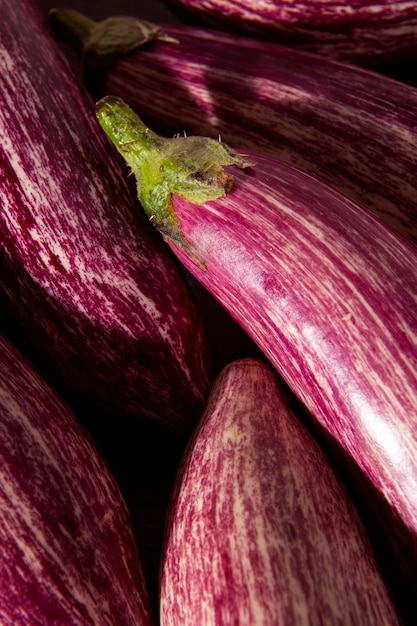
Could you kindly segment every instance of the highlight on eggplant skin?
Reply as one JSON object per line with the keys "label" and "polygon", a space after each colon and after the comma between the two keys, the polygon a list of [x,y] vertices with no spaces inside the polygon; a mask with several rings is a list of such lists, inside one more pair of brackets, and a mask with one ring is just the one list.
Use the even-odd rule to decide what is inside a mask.
{"label": "highlight on eggplant skin", "polygon": [[22,354],[4,337],[0,336],[0,577],[0,623],[16,626],[35,626],[53,624],[80,626],[153,626],[153,620],[141,564],[136,547],[130,515],[118,485],[89,435],[69,408]]}
{"label": "highlight on eggplant skin", "polygon": [[381,575],[368,537],[348,492],[318,443],[291,407],[284,388],[270,367],[254,359],[241,359],[226,366],[215,381],[205,410],[187,447],[176,480],[166,529],[161,572],[160,610],[162,626],[224,626],[234,623],[243,625],[272,626],[296,624],[399,625],[400,621]]}
{"label": "highlight on eggplant skin", "polygon": [[94,114],[94,104],[68,67],[42,19],[35,1],[18,0],[13,3],[1,2],[0,38],[2,49],[0,126],[2,135],[1,169],[2,211],[0,219],[0,325],[38,365],[60,385],[115,414],[137,419],[150,418],[180,431],[189,430],[200,414],[211,380],[210,351],[202,318],[175,259],[142,215],[126,176],[124,167],[99,127]]}
{"label": "highlight on eggplant skin", "polygon": [[166,0],[181,10],[180,14],[187,22],[210,25],[225,31],[249,35],[283,44],[336,60],[371,67],[378,67],[389,62],[408,61],[417,57],[417,8],[414,2],[404,2],[400,0],[361,0],[357,2],[324,2],[320,0],[268,0],[264,3],[257,0],[235,0],[231,3],[226,0]]}
{"label": "highlight on eggplant skin", "polygon": [[[322,178],[390,224],[417,245],[417,196],[414,175],[417,165],[417,89],[380,74],[272,43],[213,30],[180,25],[164,25],[165,34],[177,40],[177,44],[155,41],[122,58],[116,65],[106,63],[104,58],[100,59],[100,71],[91,67],[86,80],[98,99],[108,94],[122,97],[141,117],[146,125],[168,137],[180,133],[218,138],[240,151],[252,150],[269,154]],[[96,23],[78,12],[56,9],[50,19],[51,31],[82,51],[82,60],[86,61],[86,52],[97,46],[96,56],[104,51],[97,40],[104,29],[105,22]],[[125,37],[122,29],[118,34],[118,46],[122,54],[125,48]],[[125,18],[128,32],[130,20],[136,23],[137,18]],[[78,33],[84,32],[81,42]]]}

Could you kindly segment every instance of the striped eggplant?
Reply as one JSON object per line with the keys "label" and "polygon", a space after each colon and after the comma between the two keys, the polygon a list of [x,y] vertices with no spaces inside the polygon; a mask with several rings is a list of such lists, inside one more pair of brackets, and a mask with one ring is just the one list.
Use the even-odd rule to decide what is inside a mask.
{"label": "striped eggplant", "polygon": [[[121,20],[113,18],[97,23],[76,12],[62,9],[50,13],[50,24],[56,36],[71,40],[73,46],[81,51],[86,64],[90,88],[94,77],[102,85],[93,87],[99,96],[113,94],[123,98],[149,126],[168,136],[178,132],[216,137],[243,150],[253,150],[270,154],[319,176],[383,218],[405,236],[417,244],[417,195],[414,173],[417,168],[417,89],[375,73],[276,45],[205,29],[182,26],[164,26],[163,31],[168,38],[177,40],[177,45],[157,39],[126,56],[125,51],[127,36],[137,19],[127,18],[123,29]],[[113,46],[110,52],[104,45],[111,33]],[[106,56],[111,69],[103,74]],[[143,37],[137,36],[137,45],[143,44]],[[124,58],[114,65],[115,56]],[[118,36],[113,35],[117,23]]]}
{"label": "striped eggplant", "polygon": [[160,626],[220,626],[234,624],[242,626],[284,626],[316,624],[342,624],[346,626],[392,625],[400,622],[380,573],[370,542],[359,516],[344,485],[315,439],[292,409],[283,387],[268,365],[254,359],[242,359],[231,363],[220,373],[211,392],[206,409],[188,445],[177,477],[166,533],[161,573],[160,610]]}
{"label": "striped eggplant", "polygon": [[0,335],[0,547],[0,623],[5,626],[33,626],[58,624],[62,626],[151,626],[153,621],[142,569],[136,547],[129,513],[116,482],[85,429],[55,391],[12,344]]}
{"label": "striped eggplant", "polygon": [[139,214],[132,190],[125,179],[123,164],[98,125],[94,111],[94,104],[64,60],[35,4],[25,0],[1,3],[0,39],[2,48],[0,80],[1,184],[2,209],[0,219],[0,325],[51,379],[112,412],[135,418],[150,417],[180,429],[189,429],[199,416],[210,386],[209,348],[202,319],[178,264],[157,234]]}
{"label": "striped eggplant", "polygon": [[398,0],[357,0],[347,3],[339,1],[326,2],[321,0],[232,0],[204,0],[169,0],[168,4],[180,7],[183,16],[233,32],[246,33],[260,38],[272,40],[331,58],[359,64],[376,66],[395,61],[414,61],[417,50],[417,5],[413,2]]}
{"label": "striped eggplant", "polygon": [[[246,154],[255,167],[235,170],[234,177],[218,163],[207,164],[206,144],[211,145],[212,139],[177,136],[171,139],[157,138],[119,97],[106,97],[96,104],[100,123],[137,177],[142,204],[148,214],[160,216],[152,222],[163,229],[164,199],[167,218],[176,220],[173,240],[165,235],[177,257],[248,333],[332,441],[351,459],[381,505],[379,522],[386,531],[387,541],[403,556],[396,564],[411,578],[412,599],[417,585],[417,310],[417,249],[375,216],[320,180],[277,159],[257,153]],[[146,166],[151,155],[160,159],[165,175],[151,190]],[[203,188],[206,183],[210,198],[212,181],[229,177],[223,197],[205,202]],[[178,153],[180,157],[170,167],[169,156]],[[198,187],[200,198],[192,187],[192,182]],[[413,598],[414,622],[417,614]]]}

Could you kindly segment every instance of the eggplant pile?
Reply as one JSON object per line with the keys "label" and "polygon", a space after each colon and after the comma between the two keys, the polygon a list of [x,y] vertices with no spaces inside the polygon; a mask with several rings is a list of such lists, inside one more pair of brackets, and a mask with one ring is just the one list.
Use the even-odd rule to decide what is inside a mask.
{"label": "eggplant pile", "polygon": [[[417,191],[414,179],[417,156],[417,89],[367,70],[272,42],[193,26],[162,27],[134,18],[112,17],[98,23],[71,9],[54,9],[44,20],[34,0],[2,1],[0,98],[2,211],[0,221],[0,387],[1,557],[0,620],[3,624],[171,626],[414,625],[417,617]],[[130,514],[142,511],[141,475],[128,476],[134,499],[128,502],[99,444],[101,428],[124,431],[124,423],[140,424],[138,448],[158,457],[158,480],[165,472],[170,498],[161,515],[164,529],[153,566],[159,571],[156,599],[141,555],[142,538]],[[413,49],[411,4],[399,22],[399,3],[376,6],[364,3],[337,24],[350,39],[338,40],[345,51],[357,44],[354,25],[362,23],[357,61],[394,50],[408,55]],[[215,369],[209,319],[196,293],[205,293],[256,348],[261,358],[233,358],[242,348],[231,349],[226,367]],[[70,42],[81,55],[83,75],[75,73],[54,38]],[[114,436],[115,457],[122,466],[134,443]],[[337,31],[331,14],[318,28]],[[219,3],[233,11],[245,3]],[[307,30],[314,34],[318,23],[312,19]],[[95,427],[88,432],[90,407]],[[144,458],[144,473],[155,470]],[[169,439],[174,453],[163,455]],[[340,5],[329,5],[342,19]]]}

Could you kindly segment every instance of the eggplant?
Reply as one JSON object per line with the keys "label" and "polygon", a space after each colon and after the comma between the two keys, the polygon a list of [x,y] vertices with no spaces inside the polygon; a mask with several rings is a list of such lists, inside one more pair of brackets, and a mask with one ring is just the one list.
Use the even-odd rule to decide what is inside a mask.
{"label": "eggplant", "polygon": [[221,371],[213,387],[205,410],[188,444],[176,479],[166,531],[161,571],[160,616],[161,626],[207,626],[231,624],[269,626],[300,624],[391,625],[401,623],[382,577],[368,536],[346,488],[322,449],[292,407],[286,390],[270,367],[255,359],[240,359],[229,364]]}
{"label": "eggplant", "polygon": [[126,180],[123,165],[97,123],[93,102],[61,54],[35,4],[27,0],[18,0],[12,4],[2,1],[1,45],[3,50],[0,77],[1,94],[0,123],[2,137],[1,170],[2,211],[0,221],[0,326],[43,371],[66,390],[115,414],[137,419],[150,418],[180,431],[189,430],[199,416],[211,383],[210,351],[203,320],[181,269],[158,235],[141,216],[131,187]]}
{"label": "eggplant", "polygon": [[287,0],[233,0],[232,3],[226,0],[168,0],[169,4],[179,7],[184,18],[190,21],[197,19],[201,22],[228,31],[248,34],[263,39],[271,40],[331,58],[361,65],[378,67],[388,63],[414,60],[417,52],[417,8],[414,2],[404,2],[400,0],[358,0],[348,3],[338,1],[328,2],[317,0],[300,0],[288,2]]}
{"label": "eggplant", "polygon": [[[381,217],[412,241],[417,244],[417,195],[414,175],[417,165],[417,89],[377,73],[274,44],[206,29],[175,25],[153,26],[152,42],[145,39],[136,18],[113,17],[98,23],[75,11],[59,9],[50,12],[49,23],[57,39],[66,40],[78,51],[83,60],[85,82],[97,98],[110,94],[121,97],[136,111],[147,125],[168,136],[179,132],[220,138],[227,144],[272,155],[320,177]],[[135,26],[137,34],[136,39],[131,34]]]}
{"label": "eggplant", "polygon": [[117,483],[87,431],[69,407],[19,350],[4,337],[0,335],[0,504],[0,620],[3,625],[24,626],[55,624],[76,626],[115,626],[152,626],[153,620],[142,568],[136,546],[130,515]]}
{"label": "eggplant", "polygon": [[[190,137],[192,148],[200,138],[200,163],[193,152],[187,157],[187,137],[179,136],[159,142],[121,98],[108,96],[97,103],[97,115],[103,128],[136,176],[139,189],[147,188],[146,164],[153,144],[168,176],[161,182],[166,198],[166,215],[177,218],[173,240],[163,232],[173,251],[187,268],[245,330],[311,414],[314,421],[356,466],[381,506],[375,509],[387,543],[394,545],[395,561],[408,580],[414,621],[417,560],[417,355],[416,351],[417,249],[389,226],[333,188],[309,174],[272,157],[250,152],[244,156],[254,167],[223,171],[230,179],[222,197],[215,200],[197,200],[182,183],[182,176],[198,185],[201,195],[207,169],[204,145],[212,139]],[[142,204],[148,215],[163,211],[159,188],[149,190]],[[181,159],[171,166],[166,155],[176,152],[171,143],[181,143]],[[179,165],[183,174],[174,179]],[[211,176],[206,179],[210,195]],[[183,247],[178,231],[187,244]]]}

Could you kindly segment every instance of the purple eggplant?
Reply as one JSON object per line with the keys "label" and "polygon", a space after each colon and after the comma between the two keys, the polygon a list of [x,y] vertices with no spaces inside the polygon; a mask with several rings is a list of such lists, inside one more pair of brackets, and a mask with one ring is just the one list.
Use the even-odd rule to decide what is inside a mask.
{"label": "purple eggplant", "polygon": [[45,372],[64,386],[112,412],[136,418],[151,417],[179,429],[189,429],[200,414],[211,381],[209,349],[202,318],[176,261],[140,214],[120,160],[97,124],[93,103],[61,55],[34,3],[24,0],[12,3],[2,2],[2,19],[0,30],[2,53],[0,80],[1,90],[0,125],[2,137],[1,163],[0,276],[1,327]]}
{"label": "purple eggplant", "polygon": [[[158,227],[162,220],[164,202],[167,216],[176,222],[171,248],[188,269],[223,306],[257,344],[322,429],[350,458],[385,506],[379,521],[401,556],[396,563],[412,578],[411,589],[416,589],[417,553],[417,311],[417,249],[368,211],[322,181],[277,159],[257,153],[245,153],[255,167],[222,171],[219,163],[208,166],[204,145],[212,139],[181,137],[158,140],[121,99],[107,96],[96,105],[100,124],[136,174],[146,212],[160,215],[153,223]],[[149,189],[146,167],[153,144],[167,174],[161,188]],[[204,200],[204,179],[211,195],[213,173],[215,178],[229,177],[223,196]],[[171,164],[164,156],[177,153],[182,156]],[[189,188],[192,182],[198,186],[200,198]],[[200,140],[199,152],[194,146]]]}
{"label": "purple eggplant", "polygon": [[268,39],[334,59],[371,66],[379,66],[388,62],[414,60],[417,50],[417,5],[413,2],[404,2],[400,0],[358,0],[348,3],[339,1],[325,2],[318,0],[268,0],[264,1],[254,0],[206,0],[202,2],[198,0],[168,0],[180,8],[186,18],[197,18],[203,22],[232,32],[245,33],[264,39]]}
{"label": "purple eggplant", "polygon": [[368,537],[348,492],[321,448],[291,407],[286,392],[270,367],[254,359],[242,359],[229,364],[217,378],[204,413],[187,447],[176,482],[166,534],[161,573],[160,626],[223,626],[232,624],[266,626],[313,624],[338,624],[346,626],[399,625],[400,621],[381,575]]}
{"label": "purple eggplant", "polygon": [[[135,18],[111,18],[97,23],[75,11],[59,9],[50,14],[51,27],[58,38],[69,40],[80,53],[85,65],[85,80],[98,96],[110,94],[123,98],[149,126],[168,136],[180,132],[221,138],[227,144],[272,155],[320,177],[381,217],[413,242],[417,243],[417,194],[414,176],[417,165],[417,89],[376,73],[270,43],[200,28],[164,25],[162,31],[155,25],[151,42],[147,44],[142,32],[136,26],[136,51],[131,51],[133,26],[142,23]],[[104,44],[111,38],[112,48]]]}
{"label": "purple eggplant", "polygon": [[58,624],[62,626],[151,626],[153,622],[141,564],[138,556],[129,512],[116,482],[85,429],[55,391],[12,344],[0,335],[0,547],[0,622],[6,626],[33,626]]}

